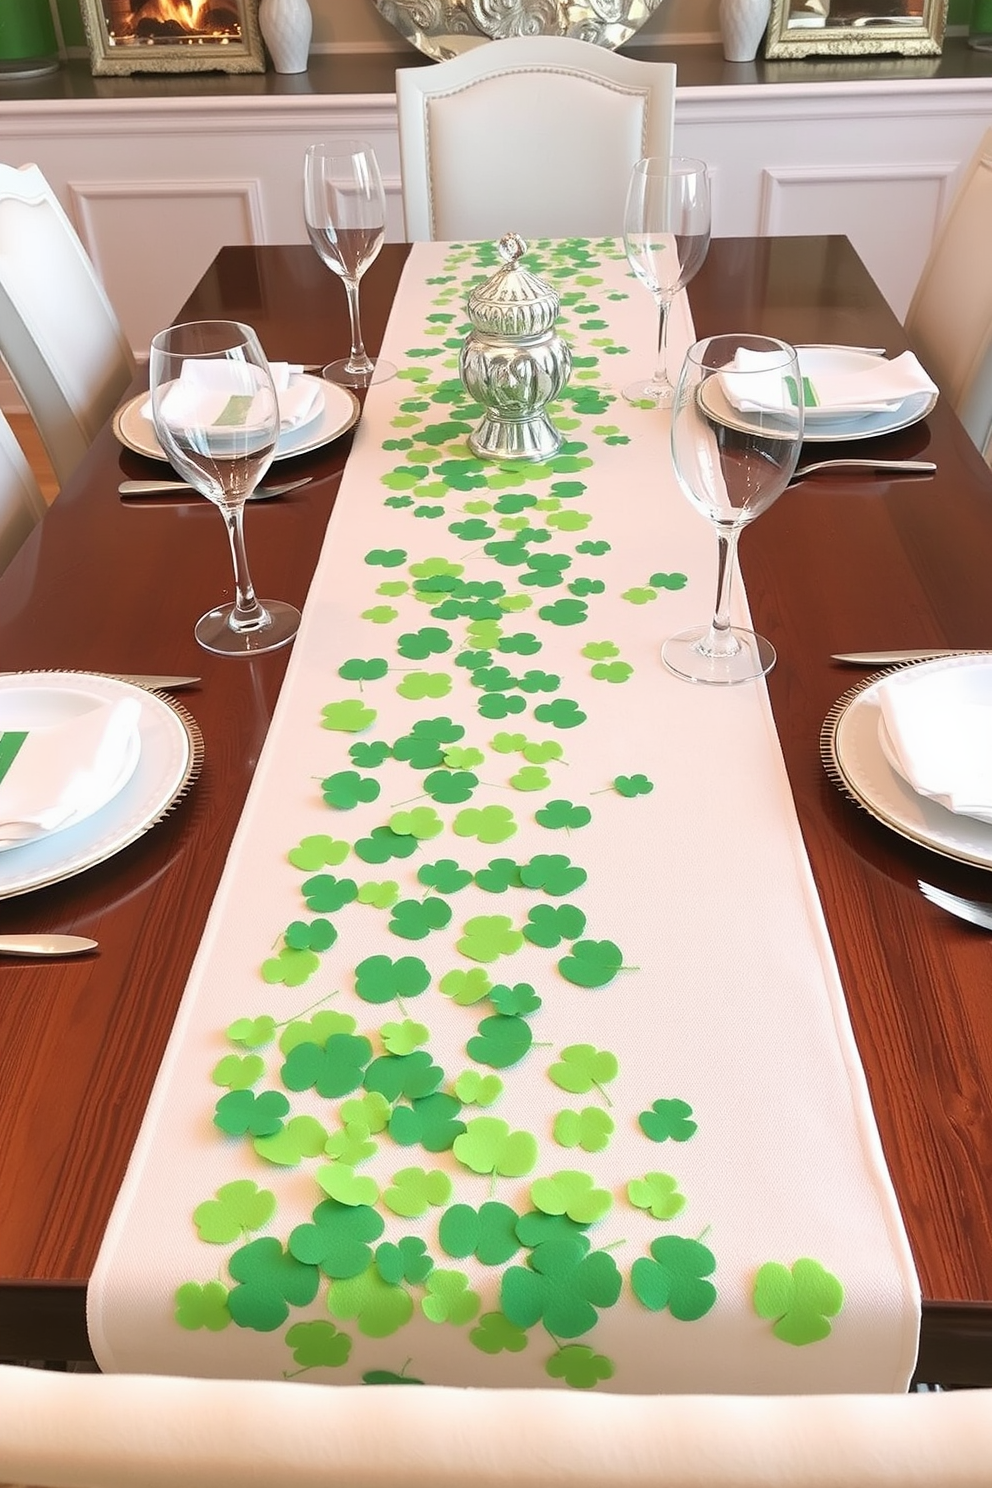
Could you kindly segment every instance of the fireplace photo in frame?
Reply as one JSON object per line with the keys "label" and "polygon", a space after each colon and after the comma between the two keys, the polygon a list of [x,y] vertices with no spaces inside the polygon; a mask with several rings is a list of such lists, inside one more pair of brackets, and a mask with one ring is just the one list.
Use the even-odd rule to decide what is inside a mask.
{"label": "fireplace photo in frame", "polygon": [[199,71],[221,71],[229,73],[256,73],[265,71],[265,57],[257,20],[257,0],[80,0],[93,75],[125,75],[137,72],[176,73]]}

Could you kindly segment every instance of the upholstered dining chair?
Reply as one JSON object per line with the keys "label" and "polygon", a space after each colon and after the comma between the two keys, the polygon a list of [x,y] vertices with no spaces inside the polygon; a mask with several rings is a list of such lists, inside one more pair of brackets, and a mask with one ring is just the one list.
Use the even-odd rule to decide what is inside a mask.
{"label": "upholstered dining chair", "polygon": [[937,234],[905,318],[905,328],[911,344],[960,417],[969,434],[984,455],[992,464],[992,127],[984,135]]}
{"label": "upholstered dining chair", "polygon": [[147,1376],[68,1374],[0,1366],[0,1480],[43,1488],[512,1488],[834,1488],[988,1488],[992,1458],[992,1393],[984,1391],[901,1395],[755,1397],[586,1395],[567,1391],[383,1386],[335,1386],[294,1381],[258,1382]]}
{"label": "upholstered dining chair", "polygon": [[0,412],[0,574],[5,569],[14,555],[46,511],[46,504],[34,475],[7,419]]}
{"label": "upholstered dining chair", "polygon": [[399,69],[396,74],[403,200],[408,240],[497,239],[509,230],[527,237],[610,236],[621,233],[629,171],[639,157],[672,153],[676,65],[627,59],[596,45],[570,38],[531,36],[484,43],[436,65]]}
{"label": "upholstered dining chair", "polygon": [[79,237],[40,169],[34,164],[16,168],[0,164],[0,353],[18,390],[34,420],[60,485],[67,480],[130,382],[134,372],[133,359],[113,309]]}

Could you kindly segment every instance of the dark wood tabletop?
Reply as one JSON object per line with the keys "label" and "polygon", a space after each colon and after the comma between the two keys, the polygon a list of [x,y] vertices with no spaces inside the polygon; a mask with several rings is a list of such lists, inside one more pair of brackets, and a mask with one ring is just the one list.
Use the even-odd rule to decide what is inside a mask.
{"label": "dark wood tabletop", "polygon": [[[205,735],[205,760],[199,781],[168,818],[117,856],[60,884],[0,902],[0,930],[64,929],[99,939],[97,954],[42,966],[9,959],[0,963],[0,1358],[75,1359],[90,1357],[85,1325],[86,1288],[279,692],[289,649],[248,660],[215,658],[195,645],[194,620],[232,590],[230,558],[221,518],[209,504],[123,502],[116,491],[121,476],[152,476],[161,468],[121,448],[108,428],[0,582],[0,655],[3,667],[195,673],[203,682],[183,697]],[[943,401],[924,422],[865,448],[810,446],[818,454],[920,455],[937,461],[936,477],[824,476],[795,485],[742,537],[741,560],[755,626],[775,642],[780,661],[768,681],[783,751],[925,1300],[918,1378],[957,1384],[992,1385],[992,938],[933,908],[916,888],[918,878],[992,900],[992,876],[906,842],[847,801],[826,777],[819,759],[820,727],[834,700],[863,675],[830,663],[831,652],[895,646],[992,647],[992,475]],[[698,333],[750,329],[802,342],[877,344],[896,354],[906,346],[903,331],[845,238],[718,239],[689,293]],[[269,357],[314,364],[340,353],[348,341],[344,294],[307,246],[224,249],[177,318],[231,317],[255,324]],[[310,485],[248,512],[246,535],[253,576],[261,595],[303,602],[351,439],[346,436],[323,450],[279,464],[279,474],[312,476]],[[377,347],[406,249],[386,246],[362,284],[366,342]]]}

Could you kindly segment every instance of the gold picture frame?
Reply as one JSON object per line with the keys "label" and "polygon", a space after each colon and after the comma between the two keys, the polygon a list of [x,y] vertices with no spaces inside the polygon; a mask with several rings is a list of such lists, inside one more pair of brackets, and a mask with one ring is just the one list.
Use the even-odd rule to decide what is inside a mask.
{"label": "gold picture frame", "polygon": [[773,0],[766,37],[765,57],[769,59],[797,59],[820,56],[837,57],[894,54],[913,56],[933,56],[941,53],[949,0],[877,0],[873,5],[872,0]]}
{"label": "gold picture frame", "polygon": [[210,0],[207,12],[217,18],[214,32],[187,28],[195,13],[206,8],[195,0],[80,0],[93,76],[132,74],[136,72],[175,73],[218,71],[229,73],[264,73],[265,56],[257,19],[257,0]]}

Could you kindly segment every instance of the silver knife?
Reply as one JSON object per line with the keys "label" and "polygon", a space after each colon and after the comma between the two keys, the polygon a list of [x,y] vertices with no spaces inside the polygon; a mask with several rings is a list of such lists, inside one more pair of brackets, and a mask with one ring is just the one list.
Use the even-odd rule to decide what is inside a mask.
{"label": "silver knife", "polygon": [[[194,686],[200,683],[201,679],[196,676],[141,674],[119,674],[99,673],[151,691],[172,691]],[[0,676],[16,676],[31,674],[16,672],[0,672]],[[33,669],[36,671],[45,669]]]}
{"label": "silver knife", "polygon": [[98,942],[84,937],[61,934],[15,934],[13,935],[0,935],[0,955],[51,956],[73,955],[98,948]]}
{"label": "silver knife", "polygon": [[838,663],[855,666],[868,667],[894,665],[901,662],[918,661],[963,655],[979,655],[992,654],[988,648],[960,648],[949,648],[913,649],[832,654],[830,659]]}

